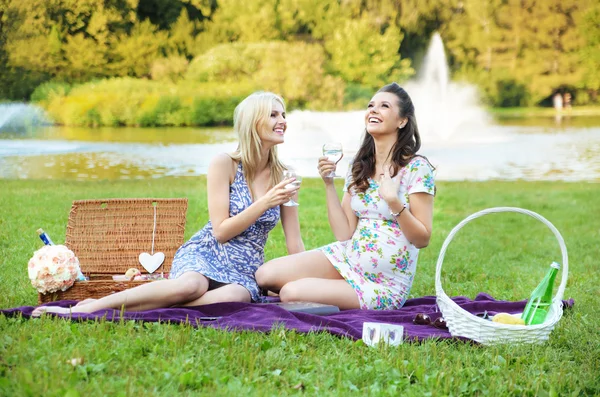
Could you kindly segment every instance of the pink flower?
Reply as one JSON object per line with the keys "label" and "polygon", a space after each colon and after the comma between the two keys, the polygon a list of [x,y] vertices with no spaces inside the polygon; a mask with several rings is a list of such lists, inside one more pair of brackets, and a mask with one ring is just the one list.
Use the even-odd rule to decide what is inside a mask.
{"label": "pink flower", "polygon": [[35,252],[33,256],[28,263],[28,274],[32,284],[40,293],[51,293],[59,290],[63,291],[72,286],[76,280],[79,268],[79,261],[72,251],[63,245],[54,245],[52,246],[45,246]]}

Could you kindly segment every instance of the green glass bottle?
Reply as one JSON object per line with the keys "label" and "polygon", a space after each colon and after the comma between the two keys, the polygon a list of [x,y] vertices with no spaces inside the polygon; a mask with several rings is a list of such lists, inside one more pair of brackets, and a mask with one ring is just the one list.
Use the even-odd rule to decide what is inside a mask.
{"label": "green glass bottle", "polygon": [[558,271],[560,268],[560,264],[554,262],[550,265],[550,269],[539,285],[535,288],[530,297],[521,317],[525,322],[526,325],[534,325],[543,323],[545,320],[552,302],[553,291],[553,287]]}

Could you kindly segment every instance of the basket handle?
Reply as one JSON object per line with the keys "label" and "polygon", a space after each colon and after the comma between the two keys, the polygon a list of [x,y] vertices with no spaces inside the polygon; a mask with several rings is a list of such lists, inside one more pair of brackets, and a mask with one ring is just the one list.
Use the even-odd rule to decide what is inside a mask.
{"label": "basket handle", "polygon": [[436,292],[437,296],[446,295],[441,284],[441,270],[443,261],[447,248],[455,235],[459,230],[469,222],[479,217],[493,213],[510,212],[514,212],[524,214],[532,217],[544,223],[554,234],[559,244],[562,255],[562,273],[561,282],[555,295],[554,300],[562,300],[567,281],[568,269],[568,258],[567,249],[563,238],[560,233],[551,222],[542,216],[532,211],[515,207],[494,207],[477,212],[471,215],[466,218],[453,228],[445,240],[442,247],[437,261],[435,281]]}

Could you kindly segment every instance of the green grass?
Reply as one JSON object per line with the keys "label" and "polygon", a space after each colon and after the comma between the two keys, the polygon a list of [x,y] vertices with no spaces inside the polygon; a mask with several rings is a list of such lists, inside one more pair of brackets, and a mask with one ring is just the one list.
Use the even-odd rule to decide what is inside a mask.
{"label": "green grass", "polygon": [[[531,209],[548,218],[563,234],[569,251],[569,279],[565,298],[574,297],[576,306],[566,313],[545,345],[483,347],[448,341],[435,341],[374,349],[350,340],[326,334],[301,334],[277,328],[268,334],[197,329],[187,326],[150,323],[73,322],[49,318],[30,320],[0,316],[0,396],[155,395],[322,395],[390,395],[394,396],[453,395],[600,395],[600,340],[598,330],[599,297],[600,185],[583,183],[509,182],[461,183],[439,183],[435,207],[434,231],[430,247],[421,251],[412,296],[434,295],[435,263],[441,246],[452,227],[472,212],[494,206],[516,206]],[[189,197],[186,239],[207,221],[205,178],[173,178],[147,181],[105,182],[3,181],[0,193],[0,308],[36,304],[36,293],[27,279],[26,262],[41,244],[34,230],[42,226],[58,244],[63,242],[70,204],[74,199],[120,197]],[[450,245],[443,267],[443,285],[447,294],[473,296],[483,290],[499,298],[511,300],[524,299],[537,284],[553,260],[561,261],[556,239],[542,223],[521,215],[502,214],[479,218],[462,229]],[[333,241],[326,221],[322,183],[306,178],[300,196],[300,213],[303,236],[308,249]],[[268,259],[286,254],[280,227],[273,232],[266,247]],[[84,358],[83,364],[74,367],[66,362],[73,358]]]}

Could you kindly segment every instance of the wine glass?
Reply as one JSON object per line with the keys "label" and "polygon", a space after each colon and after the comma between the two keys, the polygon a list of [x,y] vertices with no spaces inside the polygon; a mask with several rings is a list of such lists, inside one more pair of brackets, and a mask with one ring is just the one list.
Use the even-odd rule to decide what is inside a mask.
{"label": "wine glass", "polygon": [[[330,142],[332,143],[327,143],[323,145],[323,155],[327,157],[328,160],[332,161],[336,164],[341,160],[343,153],[342,144],[338,142]],[[332,178],[339,177],[335,174],[335,170],[325,177]]]}
{"label": "wine glass", "polygon": [[[298,175],[297,174],[294,170],[284,170],[283,173],[283,177],[284,179],[291,178],[295,178],[295,180],[285,186],[286,189],[293,189],[299,187],[301,183],[302,179],[302,177]],[[296,203],[292,198],[287,202],[282,204],[285,206],[299,206],[299,203]]]}

